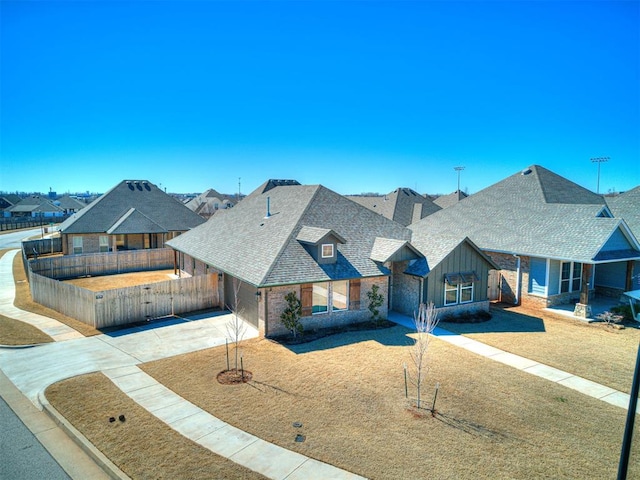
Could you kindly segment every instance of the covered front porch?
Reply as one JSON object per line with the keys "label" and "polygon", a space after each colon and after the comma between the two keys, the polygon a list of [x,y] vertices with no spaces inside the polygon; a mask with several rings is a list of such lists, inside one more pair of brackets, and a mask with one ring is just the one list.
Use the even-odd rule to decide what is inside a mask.
{"label": "covered front porch", "polygon": [[610,296],[596,295],[591,296],[588,303],[589,309],[576,313],[576,302],[553,305],[545,308],[542,310],[577,320],[584,321],[589,323],[598,321],[598,316],[605,312],[610,311],[614,307],[628,304],[620,298],[622,297],[615,298]]}

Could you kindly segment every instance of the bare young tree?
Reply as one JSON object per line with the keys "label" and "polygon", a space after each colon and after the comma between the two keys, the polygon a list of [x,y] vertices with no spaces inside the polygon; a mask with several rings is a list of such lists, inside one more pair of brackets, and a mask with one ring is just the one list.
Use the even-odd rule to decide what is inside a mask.
{"label": "bare young tree", "polygon": [[233,283],[233,296],[232,305],[226,305],[226,308],[232,312],[232,316],[225,326],[230,339],[234,345],[235,365],[234,367],[237,372],[238,369],[239,347],[240,343],[246,333],[247,329],[246,325],[240,316],[244,311],[240,306],[239,301],[240,281],[234,278]]}
{"label": "bare young tree", "polygon": [[430,336],[438,323],[437,312],[433,302],[427,304],[421,303],[417,312],[414,316],[414,323],[416,330],[415,342],[410,351],[411,363],[411,371],[409,375],[411,383],[416,387],[417,393],[417,408],[421,408],[421,392],[424,380],[428,371],[428,349],[430,340]]}

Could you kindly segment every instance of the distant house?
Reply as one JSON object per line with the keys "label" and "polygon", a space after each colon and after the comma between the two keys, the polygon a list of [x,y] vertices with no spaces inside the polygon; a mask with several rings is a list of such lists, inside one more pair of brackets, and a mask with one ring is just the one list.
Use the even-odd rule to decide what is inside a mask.
{"label": "distant house", "polygon": [[14,205],[20,201],[21,197],[17,195],[13,194],[5,194],[0,196],[0,211],[2,211]]}
{"label": "distant house", "polygon": [[458,190],[452,193],[447,195],[443,195],[439,196],[433,200],[433,203],[444,209],[449,207],[468,197],[468,194]]}
{"label": "distant house", "polygon": [[63,210],[65,215],[70,215],[79,211],[88,205],[68,195],[66,195],[52,201],[53,204],[57,206]]}
{"label": "distant house", "polygon": [[[385,299],[382,315],[393,309],[411,314],[417,310],[420,301],[429,301],[428,294],[433,291],[438,304],[444,305],[445,294],[436,289],[429,290],[425,278],[435,283],[444,280],[446,274],[452,279],[461,272],[475,271],[477,298],[486,298],[486,290],[478,286],[481,277],[492,264],[468,242],[462,241],[452,245],[453,254],[438,256],[434,250],[426,247],[432,259],[426,260],[424,256],[411,242],[411,231],[402,225],[370,210],[320,185],[301,185],[297,182],[268,180],[224,215],[214,215],[208,222],[166,243],[176,250],[176,259],[182,275],[193,275],[217,273],[223,281],[219,282],[224,306],[236,309],[241,317],[259,328],[264,335],[271,336],[287,333],[279,319],[286,305],[284,296],[293,291],[302,303],[302,322],[306,329],[340,326],[370,319],[368,294],[376,284]],[[466,309],[468,296],[465,290],[456,304],[459,309]],[[463,255],[455,253],[456,249],[470,250]],[[470,261],[469,256],[478,257],[480,262]]]}
{"label": "distant house", "polygon": [[10,218],[47,218],[64,217],[65,213],[63,209],[53,203],[55,202],[44,196],[38,195],[30,195],[4,210],[4,216]]}
{"label": "distant house", "polygon": [[219,194],[215,189],[210,189],[195,197],[186,203],[186,207],[193,211],[202,217],[208,219],[218,211],[231,208],[237,203],[237,197],[233,197],[228,195]]}
{"label": "distant house", "polygon": [[441,209],[441,208],[429,199],[409,188],[399,188],[388,194],[384,195],[349,195],[348,198],[385,217],[406,226],[419,220]]}
{"label": "distant house", "polygon": [[121,250],[159,248],[164,247],[166,241],[206,221],[147,180],[124,180],[87,206],[70,217],[60,225],[64,255],[106,252]]}
{"label": "distant house", "polygon": [[[414,241],[424,235],[435,239],[449,237],[467,237],[500,267],[500,271],[493,272],[488,286],[493,299],[544,307],[564,303],[577,303],[588,306],[589,298],[595,294],[618,296],[623,290],[629,290],[640,258],[640,245],[623,216],[618,218],[602,197],[540,166],[534,165],[483,190],[410,226]],[[621,213],[627,211],[622,199],[618,208]]]}

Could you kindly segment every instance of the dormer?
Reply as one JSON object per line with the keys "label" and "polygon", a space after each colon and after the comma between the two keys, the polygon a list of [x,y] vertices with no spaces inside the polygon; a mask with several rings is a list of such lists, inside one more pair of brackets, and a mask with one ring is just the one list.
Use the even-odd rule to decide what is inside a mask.
{"label": "dormer", "polygon": [[331,229],[303,226],[299,232],[296,238],[305,248],[318,264],[325,264],[336,263],[337,259],[337,244],[342,244],[347,243],[345,239]]}

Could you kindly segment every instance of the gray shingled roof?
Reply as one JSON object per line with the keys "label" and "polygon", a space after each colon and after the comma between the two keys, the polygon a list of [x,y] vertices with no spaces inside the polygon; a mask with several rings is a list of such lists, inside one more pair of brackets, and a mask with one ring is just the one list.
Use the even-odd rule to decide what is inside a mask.
{"label": "gray shingled roof", "polygon": [[[177,231],[182,233],[206,221],[181,203],[146,180],[124,180],[90,204],[70,217],[60,225],[60,230],[66,234],[95,233],[107,232],[123,222],[124,217],[129,216],[126,227],[127,233],[152,233]],[[130,209],[135,209],[137,213],[131,216]],[[145,228],[152,228],[151,232]],[[138,223],[133,222],[137,219]]]}
{"label": "gray shingled roof", "polygon": [[457,190],[450,194],[446,195],[442,195],[433,200],[433,203],[437,205],[442,208],[447,208],[451,206],[468,197],[468,195],[461,191]]}
{"label": "gray shingled roof", "polygon": [[[170,246],[233,276],[256,286],[279,285],[376,276],[389,274],[389,270],[372,260],[370,256],[376,237],[408,241],[411,233],[407,228],[383,217],[320,185],[287,185],[271,188],[265,193],[254,192],[232,209],[220,216],[216,215],[206,223],[168,242]],[[298,240],[299,232],[304,229],[302,237],[316,239],[318,234],[306,235],[313,233],[332,231],[343,239],[345,243],[337,245],[337,262],[333,264],[318,264]],[[270,198],[270,217],[265,219],[267,198]]]}
{"label": "gray shingled roof", "polygon": [[332,236],[340,243],[345,243],[345,239],[331,229],[305,226],[303,226],[298,233],[296,240],[305,243],[313,244],[317,244],[327,237]]}
{"label": "gray shingled roof", "polygon": [[617,218],[623,218],[637,239],[640,239],[640,185],[615,197],[606,197],[606,202],[613,215]]}
{"label": "gray shingled roof", "polygon": [[531,256],[589,262],[597,261],[596,256],[615,230],[620,228],[633,245],[636,241],[622,219],[597,217],[604,205],[604,198],[542,167],[534,165],[503,180],[477,193],[410,226],[413,233],[412,243],[417,246],[421,244],[421,236],[448,236],[459,237],[468,236],[481,250],[514,253]]}
{"label": "gray shingled roof", "polygon": [[356,195],[346,196],[350,199],[387,218],[406,226],[441,209],[441,208],[429,199],[409,188],[399,188],[388,194],[381,196],[360,196]]}
{"label": "gray shingled roof", "polygon": [[414,234],[412,238],[412,245],[424,255],[424,258],[410,264],[405,273],[412,275],[425,277],[452,252],[462,243],[466,243],[479,253],[479,255],[485,259],[493,269],[500,269],[495,263],[481,251],[479,247],[467,237],[454,234],[438,234],[426,231],[423,231],[419,234]]}
{"label": "gray shingled roof", "polygon": [[36,212],[40,213],[45,212],[63,212],[63,209],[56,205],[49,199],[47,197],[36,195],[32,195],[21,200],[12,206],[5,209],[5,211],[16,213],[27,213]]}

